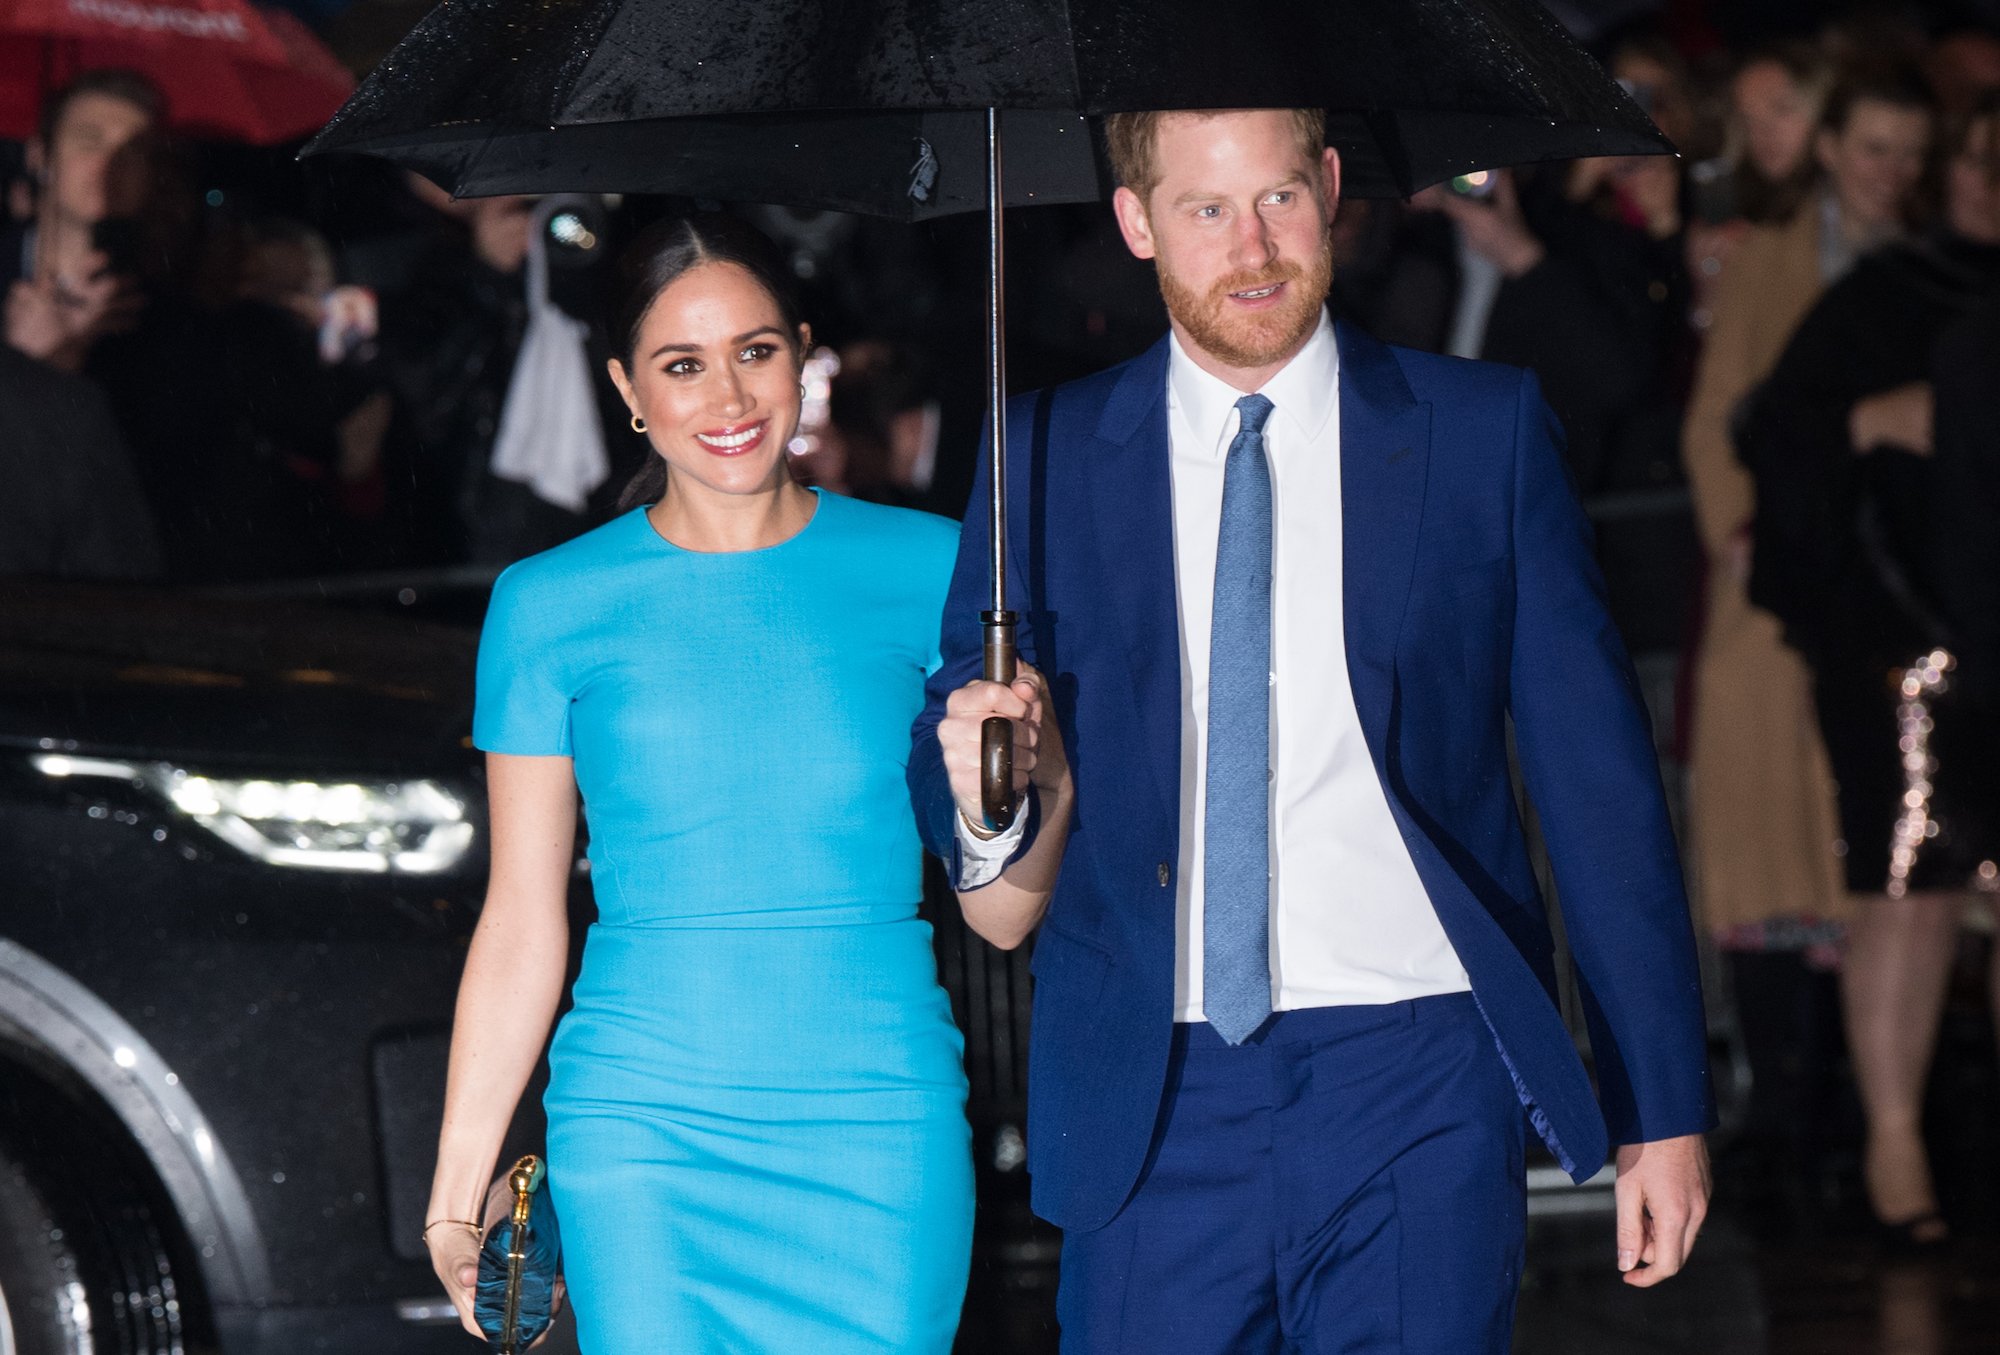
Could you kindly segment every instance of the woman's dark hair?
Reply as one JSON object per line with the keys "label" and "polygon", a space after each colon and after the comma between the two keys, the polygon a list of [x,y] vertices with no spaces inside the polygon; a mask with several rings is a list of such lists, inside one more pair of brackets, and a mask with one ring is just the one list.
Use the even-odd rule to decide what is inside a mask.
{"label": "woman's dark hair", "polygon": [[[629,371],[633,370],[640,327],[660,294],[690,270],[709,263],[732,263],[750,274],[775,303],[787,335],[796,335],[802,320],[793,279],[777,249],[763,234],[732,214],[713,212],[668,219],[652,225],[640,234],[622,256],[618,266],[618,288],[611,335],[617,357]],[[665,460],[651,453],[620,495],[619,511],[658,501],[666,488]]]}

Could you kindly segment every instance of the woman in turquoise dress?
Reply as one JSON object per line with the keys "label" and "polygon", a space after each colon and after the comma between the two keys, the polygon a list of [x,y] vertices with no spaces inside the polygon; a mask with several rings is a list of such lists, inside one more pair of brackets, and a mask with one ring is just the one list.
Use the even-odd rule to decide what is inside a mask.
{"label": "woman in turquoise dress", "polygon": [[960,1039],[936,981],[928,925],[918,920],[920,848],[903,776],[957,541],[952,523],[796,486],[784,461],[800,415],[800,368],[809,343],[768,242],[730,217],[696,217],[656,229],[634,247],[612,376],[658,456],[627,493],[628,510],[605,526],[508,569],[497,582],[481,642],[473,741],[488,754],[493,876],[461,986],[428,1236],[434,1261],[469,1328],[474,1230],[507,1126],[560,1002],[579,790],[597,908],[572,1001],[549,1049],[548,1158],[569,1293],[585,1355],[946,1352],[952,1344],[968,1269],[973,1192]]}

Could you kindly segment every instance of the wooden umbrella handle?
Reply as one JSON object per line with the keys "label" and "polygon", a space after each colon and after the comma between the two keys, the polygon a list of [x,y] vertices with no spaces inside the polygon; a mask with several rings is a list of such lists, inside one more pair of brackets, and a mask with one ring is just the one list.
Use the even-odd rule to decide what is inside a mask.
{"label": "wooden umbrella handle", "polygon": [[1013,729],[1011,720],[996,716],[983,721],[981,746],[982,766],[981,802],[987,829],[994,832],[1003,831],[1010,826],[1016,809],[1013,797]]}
{"label": "wooden umbrella handle", "polygon": [[[1013,785],[1013,722],[995,715],[983,721],[981,732],[981,805],[987,831],[1004,831],[1012,822],[1017,809]],[[1015,638],[1016,614],[1011,611],[989,611],[981,614],[984,629],[983,678],[988,681],[1010,684],[1017,673]]]}

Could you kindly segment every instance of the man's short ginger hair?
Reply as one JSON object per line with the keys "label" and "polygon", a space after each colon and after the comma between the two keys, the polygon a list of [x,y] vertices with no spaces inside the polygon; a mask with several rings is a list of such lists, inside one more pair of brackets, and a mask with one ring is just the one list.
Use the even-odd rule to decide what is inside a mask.
{"label": "man's short ginger hair", "polygon": [[[1144,202],[1162,177],[1155,153],[1158,129],[1163,119],[1174,116],[1209,118],[1232,112],[1253,111],[1241,109],[1159,110],[1110,114],[1104,121],[1109,160],[1118,185],[1131,189]],[[1316,165],[1326,145],[1326,111],[1316,108],[1289,108],[1301,148]]]}

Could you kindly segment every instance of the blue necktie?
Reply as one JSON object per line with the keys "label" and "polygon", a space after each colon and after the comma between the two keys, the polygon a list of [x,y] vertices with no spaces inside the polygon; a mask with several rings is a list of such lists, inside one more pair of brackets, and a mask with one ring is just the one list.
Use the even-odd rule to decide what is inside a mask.
{"label": "blue necktie", "polygon": [[1203,986],[1204,1013],[1212,1027],[1231,1045],[1239,1044],[1259,1027],[1272,1011],[1269,954],[1269,812],[1273,527],[1272,488],[1262,431],[1274,406],[1266,397],[1250,394],[1237,402],[1241,426],[1227,453],[1214,586],[1207,712]]}

